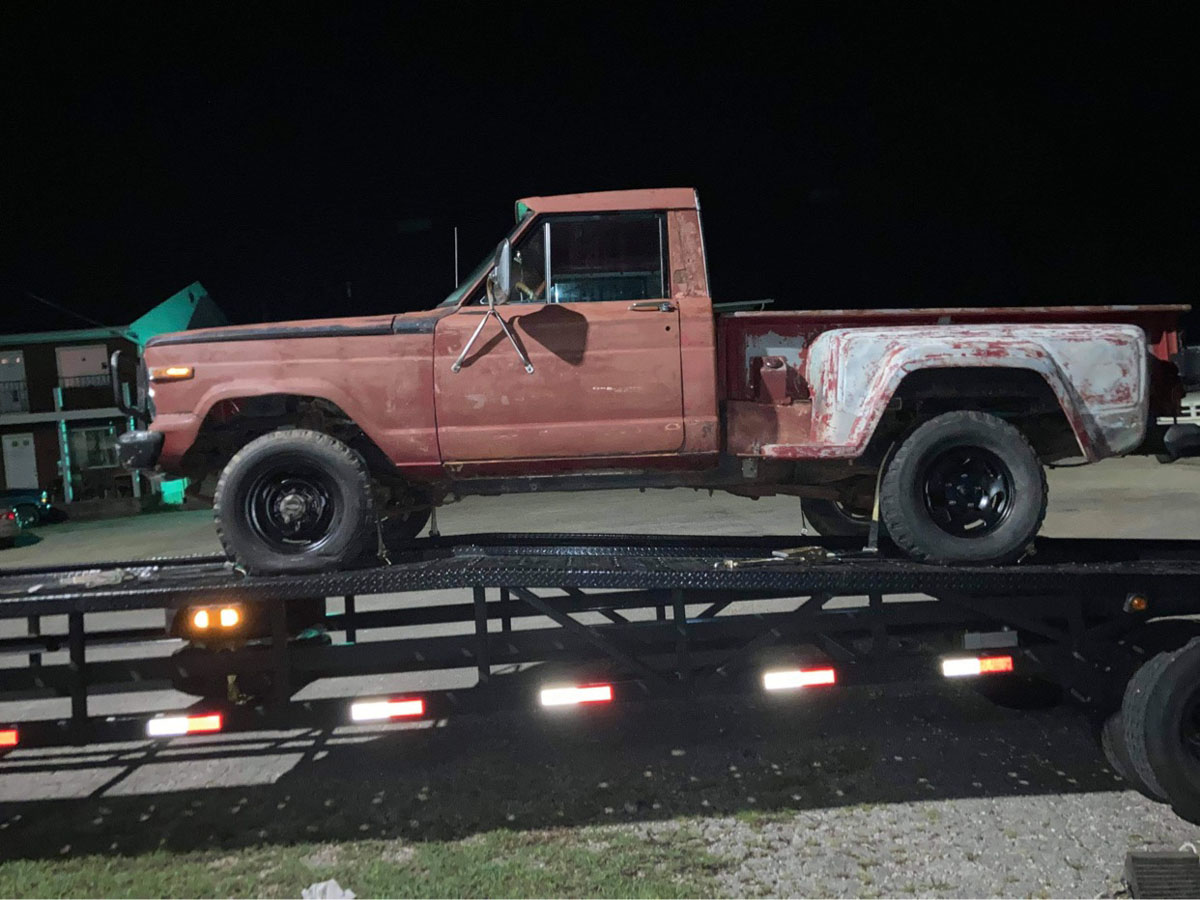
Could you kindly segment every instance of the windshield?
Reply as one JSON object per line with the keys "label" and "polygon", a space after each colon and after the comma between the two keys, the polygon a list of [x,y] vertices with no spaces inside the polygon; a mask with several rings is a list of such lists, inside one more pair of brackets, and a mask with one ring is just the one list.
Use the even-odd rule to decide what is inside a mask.
{"label": "windshield", "polygon": [[[456,306],[461,302],[466,294],[492,266],[494,262],[495,250],[493,250],[462,280],[457,288],[444,300],[438,304],[438,308]],[[526,220],[522,219],[516,223],[506,237],[511,241],[521,229]]]}

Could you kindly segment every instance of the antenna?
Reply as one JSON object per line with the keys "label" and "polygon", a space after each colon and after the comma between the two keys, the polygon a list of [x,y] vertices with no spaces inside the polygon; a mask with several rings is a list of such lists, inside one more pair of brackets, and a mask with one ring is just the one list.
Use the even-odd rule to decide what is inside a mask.
{"label": "antenna", "polygon": [[116,336],[128,339],[127,335],[118,328],[104,324],[83,314],[54,302],[29,291],[25,291],[25,295],[29,298],[62,313],[72,316],[86,322],[91,325],[107,330]]}
{"label": "antenna", "polygon": [[456,289],[459,285],[459,265],[458,242],[458,227],[454,225],[453,233],[454,255],[454,286]]}

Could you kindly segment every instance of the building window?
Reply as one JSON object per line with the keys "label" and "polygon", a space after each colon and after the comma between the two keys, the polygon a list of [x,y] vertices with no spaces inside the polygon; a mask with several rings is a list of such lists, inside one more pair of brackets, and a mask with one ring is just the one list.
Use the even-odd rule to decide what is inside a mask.
{"label": "building window", "polygon": [[0,350],[0,413],[29,412],[28,391],[24,363],[24,353],[19,350]]}
{"label": "building window", "polygon": [[69,435],[71,459],[78,470],[90,469],[113,468],[118,466],[115,426],[104,426],[75,428],[70,430]]}
{"label": "building window", "polygon": [[56,359],[60,386],[66,388],[104,386],[108,386],[108,362],[106,345],[97,345],[56,347]]}

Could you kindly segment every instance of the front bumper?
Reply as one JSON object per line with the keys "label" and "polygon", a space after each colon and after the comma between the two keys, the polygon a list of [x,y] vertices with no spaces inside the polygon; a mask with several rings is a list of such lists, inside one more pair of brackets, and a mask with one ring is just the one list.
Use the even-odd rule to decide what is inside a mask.
{"label": "front bumper", "polygon": [[161,453],[164,441],[164,434],[159,432],[136,430],[120,434],[117,438],[117,455],[119,464],[126,469],[133,470],[154,468]]}

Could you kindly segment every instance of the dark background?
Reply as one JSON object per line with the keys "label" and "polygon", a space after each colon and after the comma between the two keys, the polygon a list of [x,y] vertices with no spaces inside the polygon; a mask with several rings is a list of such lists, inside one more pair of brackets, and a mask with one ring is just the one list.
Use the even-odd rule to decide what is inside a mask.
{"label": "dark background", "polygon": [[1191,302],[1200,279],[1194,122],[1197,116],[1196,30],[1190,17],[1150,18],[1098,4],[954,4],[604,5],[441,2],[302,6],[15,6],[1,10],[0,284],[4,333],[82,323],[26,298],[29,291],[105,323],[122,324],[196,278],[235,322],[431,307],[454,287],[452,227],[459,226],[464,275],[512,224],[512,200],[523,195],[648,186],[697,186],[702,200],[714,291],[719,299],[774,297],[785,307]]}

